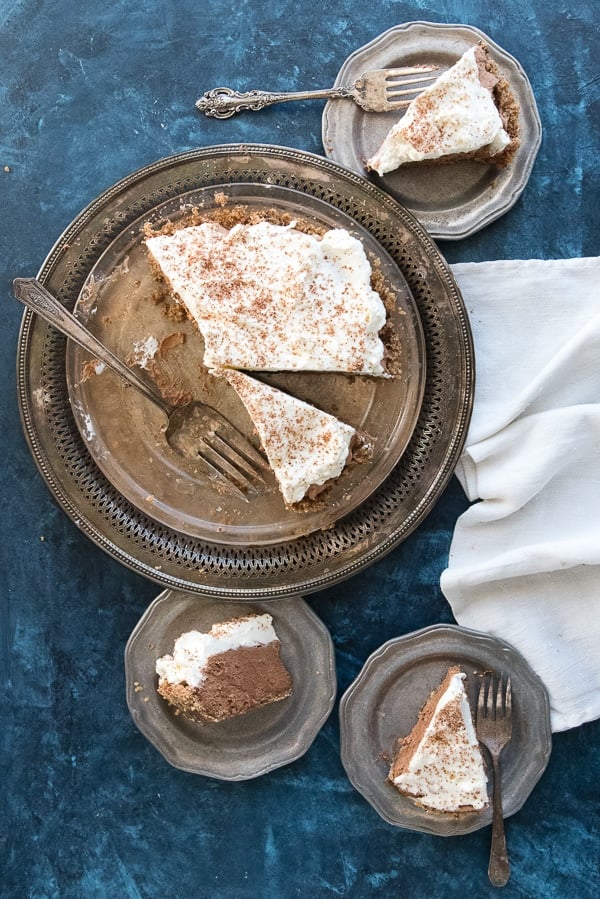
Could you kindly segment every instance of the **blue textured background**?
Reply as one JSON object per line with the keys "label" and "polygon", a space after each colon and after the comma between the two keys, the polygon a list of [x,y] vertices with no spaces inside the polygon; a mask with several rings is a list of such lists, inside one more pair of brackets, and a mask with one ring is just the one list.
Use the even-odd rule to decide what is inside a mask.
{"label": "blue textured background", "polygon": [[[239,141],[275,143],[321,153],[321,103],[292,104],[218,123],[199,116],[192,105],[201,92],[220,83],[243,88],[300,89],[330,84],[347,55],[391,26],[416,19],[475,24],[521,61],[533,84],[544,128],[543,144],[526,192],[510,213],[467,241],[440,246],[450,261],[597,255],[599,234],[600,41],[597,0],[507,0],[493,5],[475,0],[439,0],[435,3],[275,0],[125,0],[78,4],[68,0],[0,0],[0,286],[2,297],[0,428],[2,436],[2,577],[0,600],[1,765],[0,808],[0,896],[5,897],[269,897],[483,897],[495,894],[486,877],[490,830],[447,840],[387,826],[350,785],[340,763],[337,715],[332,716],[304,758],[257,781],[229,785],[173,770],[133,726],[125,706],[122,652],[129,633],[159,589],[111,560],[85,538],[55,504],[33,464],[21,432],[15,396],[14,360],[21,310],[10,294],[12,277],[35,274],[53,243],[79,210],[122,176],[163,156],[200,146]],[[522,810],[506,822],[513,875],[503,894],[510,897],[598,896],[600,722],[555,736],[549,768]],[[340,691],[353,680],[369,653],[390,637],[452,617],[438,587],[454,522],[467,503],[454,480],[430,517],[403,545],[368,571],[309,600],[331,629],[336,648]]]}

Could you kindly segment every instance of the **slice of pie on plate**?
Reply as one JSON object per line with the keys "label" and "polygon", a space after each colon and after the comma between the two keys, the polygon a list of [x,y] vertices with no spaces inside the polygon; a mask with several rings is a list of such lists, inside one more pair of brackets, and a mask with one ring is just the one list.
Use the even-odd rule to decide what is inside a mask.
{"label": "slice of pie on plate", "polygon": [[519,146],[519,105],[507,81],[502,75],[484,43],[480,42],[467,50],[459,60],[411,102],[403,116],[393,126],[374,155],[366,161],[366,168],[383,175],[406,164],[424,162],[449,163],[463,159],[492,164],[502,169],[510,164]]}
{"label": "slice of pie on plate", "polygon": [[181,634],[174,643],[173,652],[159,658],[156,662],[159,694],[173,707],[175,713],[198,723],[219,722],[286,698],[292,693],[292,679],[280,656],[281,645],[272,623],[272,616],[253,614],[213,624],[208,633],[191,630]]}
{"label": "slice of pie on plate", "polygon": [[208,369],[223,367],[251,371],[332,371],[385,376],[384,346],[378,334],[386,322],[386,309],[380,296],[371,286],[372,269],[361,242],[344,229],[332,229],[321,235],[309,234],[294,227],[294,223],[285,226],[264,220],[254,224],[236,224],[228,230],[213,220],[146,237],[148,252],[174,294],[197,324],[205,343],[204,362]]}
{"label": "slice of pie on plate", "polygon": [[469,702],[464,686],[465,675],[456,665],[450,668],[439,687],[434,690],[420,712],[418,720],[410,734],[398,743],[389,773],[389,779],[399,791],[426,809],[457,814],[481,810],[488,804],[487,781],[481,752],[474,728]]}
{"label": "slice of pie on plate", "polygon": [[295,397],[239,371],[223,370],[217,373],[224,377],[236,392],[251,418],[287,506],[292,506],[306,499],[313,499],[323,487],[340,475],[351,458],[356,432],[354,428],[333,416]]}

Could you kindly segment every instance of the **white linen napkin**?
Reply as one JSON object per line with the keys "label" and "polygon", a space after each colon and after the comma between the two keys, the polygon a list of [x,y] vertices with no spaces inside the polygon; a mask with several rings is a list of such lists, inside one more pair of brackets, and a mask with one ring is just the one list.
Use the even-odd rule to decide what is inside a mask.
{"label": "white linen napkin", "polygon": [[450,549],[448,567],[441,575],[441,587],[459,624],[503,638],[518,649],[542,679],[550,695],[552,729],[559,732],[600,716],[600,257],[549,261],[533,260],[455,264],[452,268],[469,312],[475,347],[476,385],[472,420],[456,474],[473,505],[458,519]]}

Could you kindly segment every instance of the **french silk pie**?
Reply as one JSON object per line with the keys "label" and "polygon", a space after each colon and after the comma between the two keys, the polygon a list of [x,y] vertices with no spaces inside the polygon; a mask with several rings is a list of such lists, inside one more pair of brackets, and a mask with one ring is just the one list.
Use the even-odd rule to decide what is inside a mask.
{"label": "french silk pie", "polygon": [[239,396],[253,422],[270,465],[276,477],[285,502],[289,506],[299,502],[311,491],[318,493],[320,488],[339,476],[350,459],[356,432],[353,427],[301,400],[238,371],[226,370],[223,374]]}
{"label": "french silk pie", "polygon": [[378,335],[387,318],[381,297],[371,288],[371,268],[361,242],[344,229],[332,229],[321,235],[307,234],[293,227],[264,221],[253,224],[238,224],[228,230],[216,222],[206,222],[146,239],[147,247],[171,289],[197,324],[205,342],[204,363],[207,368],[230,368],[254,371],[290,371],[347,372],[382,376],[385,372],[383,365],[384,347]]}
{"label": "french silk pie", "polygon": [[281,645],[272,623],[272,616],[268,614],[253,614],[214,624],[207,633],[194,630],[181,634],[175,642],[172,653],[160,657],[156,662],[156,672],[158,676],[158,692],[177,713],[190,720],[203,724],[222,721],[284,699],[292,694],[292,679],[281,658]]}
{"label": "french silk pie", "polygon": [[466,51],[456,63],[412,101],[399,121],[393,125],[376,152],[366,163],[366,168],[383,175],[407,164],[425,162],[448,163],[464,158],[505,168],[511,162],[519,146],[519,105],[507,81],[502,75],[484,43],[480,42]]}
{"label": "french silk pie", "polygon": [[388,779],[403,794],[411,798],[420,806],[436,811],[457,814],[481,810],[488,804],[487,781],[482,756],[474,727],[469,703],[464,686],[465,676],[458,667],[451,667],[438,688],[434,690],[423,707],[412,731],[397,744]]}
{"label": "french silk pie", "polygon": [[239,222],[227,227],[213,219],[145,236],[152,265],[201,333],[204,343],[204,364],[212,373],[224,377],[240,398],[254,426],[279,485],[286,506],[295,507],[337,479],[353,457],[356,433],[353,426],[252,377],[245,372],[336,372],[387,378],[384,343],[379,335],[386,323],[386,308],[379,292],[372,286],[373,272],[362,243],[345,229],[336,228],[313,234],[293,221],[280,223],[266,220]]}

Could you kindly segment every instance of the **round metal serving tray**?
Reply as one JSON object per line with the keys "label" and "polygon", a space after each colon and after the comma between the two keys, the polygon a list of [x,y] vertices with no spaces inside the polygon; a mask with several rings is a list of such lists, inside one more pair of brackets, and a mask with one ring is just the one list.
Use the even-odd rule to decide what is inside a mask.
{"label": "round metal serving tray", "polygon": [[241,548],[198,539],[161,524],[126,500],[97,467],[78,429],[69,400],[66,376],[66,339],[29,311],[24,314],[18,346],[18,396],[24,431],[38,468],[58,503],[85,534],[112,557],[155,582],[206,596],[245,600],[306,594],[341,580],[374,562],[408,536],[432,509],[450,479],[464,444],[473,403],[474,369],[472,338],[463,302],[449,268],[430,237],[412,215],[381,190],[354,173],[316,155],[281,147],[242,144],[217,146],[176,155],[147,166],[117,183],[80,213],[55,244],[37,278],[71,310],[93,266],[122,230],[162,203],[208,185],[270,184],[291,188],[317,198],[342,211],[373,236],[399,266],[417,306],[425,337],[427,374],[420,414],[407,448],[388,478],[362,505],[327,529],[274,545]]}

